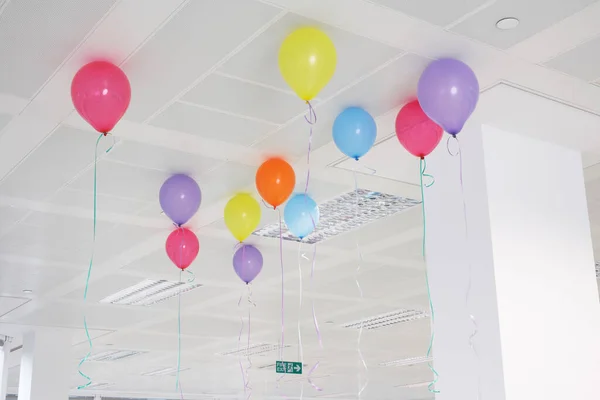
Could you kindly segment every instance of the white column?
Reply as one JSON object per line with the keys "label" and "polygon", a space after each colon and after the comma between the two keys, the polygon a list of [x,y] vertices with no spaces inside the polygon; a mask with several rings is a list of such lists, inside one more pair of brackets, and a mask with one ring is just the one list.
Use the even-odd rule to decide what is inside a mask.
{"label": "white column", "polygon": [[69,395],[69,378],[73,371],[68,369],[72,366],[71,357],[71,343],[70,336],[63,330],[41,330],[24,334],[18,395],[19,400],[67,400]]}
{"label": "white column", "polygon": [[4,342],[2,347],[0,350],[0,400],[5,400],[7,393],[8,371],[8,356],[10,352],[10,345],[7,338],[4,336],[0,336],[0,337]]}
{"label": "white column", "polygon": [[[459,176],[460,160],[447,154],[445,142],[428,159],[428,172],[435,176],[435,184],[426,190],[427,240],[427,264],[435,313],[434,365],[439,375],[437,400],[476,400],[480,389],[482,400],[554,400],[599,398],[595,383],[600,375],[600,313],[581,158],[578,151],[472,121],[459,136],[462,149],[464,191],[468,225],[468,241],[465,234],[461,188]],[[473,331],[468,309],[475,318],[478,332],[473,340],[478,358],[469,346],[469,336]],[[469,264],[472,270],[471,294],[468,308],[466,304]]]}

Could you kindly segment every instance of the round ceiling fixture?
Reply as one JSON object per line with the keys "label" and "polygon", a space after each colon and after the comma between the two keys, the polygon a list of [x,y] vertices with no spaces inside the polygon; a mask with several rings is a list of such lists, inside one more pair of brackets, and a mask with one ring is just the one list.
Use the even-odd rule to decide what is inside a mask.
{"label": "round ceiling fixture", "polygon": [[29,289],[24,289],[21,291],[25,294],[32,294],[33,292],[33,290]]}
{"label": "round ceiling fixture", "polygon": [[510,30],[514,29],[518,26],[520,22],[517,18],[511,17],[506,17],[508,18],[503,18],[499,20],[496,24],[496,27],[501,30]]}

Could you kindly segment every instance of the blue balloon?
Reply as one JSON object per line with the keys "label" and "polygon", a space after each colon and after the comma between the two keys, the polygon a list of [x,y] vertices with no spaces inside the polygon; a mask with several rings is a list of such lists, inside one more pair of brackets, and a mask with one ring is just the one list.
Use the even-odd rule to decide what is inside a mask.
{"label": "blue balloon", "polygon": [[299,238],[302,239],[313,232],[319,221],[319,211],[318,206],[314,200],[309,196],[302,193],[293,195],[287,203],[284,210],[284,221],[290,232]]}
{"label": "blue balloon", "polygon": [[355,107],[349,107],[339,114],[334,123],[333,128],[333,138],[335,143],[339,150],[348,156],[357,160],[369,151],[375,142],[377,134],[377,129],[375,121],[369,113],[361,108]]}

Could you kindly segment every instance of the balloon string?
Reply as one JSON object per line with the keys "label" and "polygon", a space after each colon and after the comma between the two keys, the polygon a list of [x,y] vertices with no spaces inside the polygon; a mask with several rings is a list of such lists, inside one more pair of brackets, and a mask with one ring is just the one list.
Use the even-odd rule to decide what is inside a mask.
{"label": "balloon string", "polygon": [[247,292],[248,312],[248,323],[246,355],[248,363],[248,365],[245,371],[245,393],[247,393],[247,397],[246,400],[250,400],[252,393],[252,388],[249,375],[249,371],[253,366],[250,355],[250,347],[251,325],[251,315],[252,307],[256,306],[252,299],[252,292],[251,285],[250,282],[247,286],[248,294]]}
{"label": "balloon string", "polygon": [[[426,173],[426,160],[423,158],[420,159],[420,183],[422,212],[423,226],[422,249],[422,256],[424,261],[426,261],[426,222],[425,203],[424,188],[432,186],[435,181],[432,175]],[[431,317],[431,336],[429,346],[427,352],[427,357],[429,358],[431,354],[435,337],[434,324],[435,320],[434,309],[432,300],[427,269],[425,275],[427,291]],[[432,393],[439,393],[439,391],[434,388],[438,380],[439,375],[433,366],[431,362],[428,362],[428,366],[435,377],[428,385],[428,390]],[[428,177],[433,180],[428,184],[423,183],[423,177]]]}
{"label": "balloon string", "polygon": [[[176,385],[176,391],[179,387],[180,390],[180,383],[181,361],[181,291],[178,295],[178,355],[177,362]],[[187,285],[195,281],[195,274],[191,271],[185,268],[185,272],[189,274],[189,277],[187,281]],[[182,281],[182,275],[184,270],[180,270],[179,278],[180,284]],[[183,397],[181,390],[180,391]]]}
{"label": "balloon string", "polygon": [[[178,353],[177,362],[176,385],[176,391],[179,387],[180,376],[181,364],[181,290],[178,296]],[[180,270],[179,277],[179,282],[182,283],[182,276],[183,270]]]}
{"label": "balloon string", "polygon": [[298,242],[298,263],[299,285],[299,294],[298,317],[297,325],[298,339],[298,352],[299,350],[298,356],[301,363],[303,363],[303,348],[301,332],[301,315],[303,299],[303,281],[301,263],[301,259],[307,257],[303,254],[301,254],[301,250],[302,242]]}
{"label": "balloon string", "polygon": [[[467,219],[467,214],[466,199],[464,191],[463,174],[463,164],[462,153],[459,140],[455,135],[448,138],[447,147],[451,156],[459,156],[459,176],[463,209],[463,213],[465,232],[465,241],[468,247],[469,239],[469,235]],[[472,265],[470,261],[468,263],[468,282],[465,297],[465,305],[473,328],[471,333],[469,336],[469,346],[475,357],[477,365],[476,371],[479,371],[479,366],[480,362],[478,353],[473,340],[478,333],[478,325],[475,316],[472,314],[470,306],[470,301],[472,285]],[[478,395],[477,399],[481,399],[481,378],[479,372],[477,372],[477,379]],[[455,139],[457,146],[457,150],[453,154],[449,149],[449,143],[451,139]]]}
{"label": "balloon string", "polygon": [[[301,250],[302,242],[298,242],[298,262],[299,284],[299,294],[298,317],[297,323],[298,341],[298,358],[301,364],[304,365],[303,343],[301,333],[301,316],[303,300],[303,287],[302,264],[302,258],[307,259],[306,254],[301,254]],[[300,399],[303,399],[304,382],[302,382],[301,385]]]}
{"label": "balloon string", "polygon": [[307,194],[310,177],[310,157],[312,144],[313,132],[313,125],[317,123],[317,118],[316,113],[311,103],[307,100],[308,110],[308,116],[304,116],[305,121],[309,124],[310,128],[308,144],[307,159],[307,174],[304,193],[305,195]]}
{"label": "balloon string", "polygon": [[279,222],[279,245],[281,276],[281,336],[280,357],[281,361],[284,361],[283,357],[284,349],[284,276],[283,253],[283,242],[282,223],[282,219],[281,212],[278,208]]}
{"label": "balloon string", "polygon": [[[238,358],[240,369],[242,375],[243,381],[243,385],[244,393],[247,394],[246,372],[243,366],[242,359],[241,344],[241,340],[242,334],[244,327],[244,322],[242,313],[240,311],[240,319],[241,325],[238,337]],[[238,301],[238,309],[240,309],[243,296],[242,292]]]}
{"label": "balloon string", "polygon": [[[98,147],[101,139],[107,135],[103,133],[99,135],[96,141],[94,153],[93,185],[93,221],[92,248],[85,285],[83,300],[84,304],[86,303],[95,251],[97,231],[97,171]],[[86,383],[77,387],[77,389],[83,389],[91,385],[92,379],[81,370],[82,365],[86,362],[91,355],[93,347],[92,340],[90,336],[87,324],[87,319],[85,309],[83,321],[84,323],[84,328],[89,347],[88,353],[81,359],[78,365],[78,371],[79,375],[86,379]],[[113,139],[113,144],[104,152],[106,153],[110,152],[114,146],[114,136]]]}
{"label": "balloon string", "polygon": [[[358,372],[358,391],[357,396],[360,400],[362,394],[368,385],[369,381],[368,374],[369,376],[369,370],[361,350],[361,343],[364,325],[364,319],[362,317],[357,340],[357,350],[360,361],[365,371],[365,383],[361,386],[361,376]],[[359,281],[359,276],[363,258],[362,252],[360,248],[358,231],[355,232],[355,241],[358,258],[357,267],[355,273],[355,282],[361,298],[361,302],[364,302],[364,294]],[[357,176],[356,167],[353,171],[354,185],[355,209],[355,219],[358,220],[359,214],[359,197]]]}
{"label": "balloon string", "polygon": [[[320,349],[323,350],[322,336],[319,327],[318,321],[316,316],[314,300],[314,295],[312,301],[312,313],[313,321]],[[314,279],[314,275],[316,260],[316,252],[317,246],[315,242],[313,245],[313,250],[311,270],[310,280],[311,282],[311,292],[315,293]],[[313,373],[317,370],[320,364],[320,361],[317,361],[310,370],[307,379],[309,383],[314,389],[318,391],[324,390],[312,382],[312,377]]]}

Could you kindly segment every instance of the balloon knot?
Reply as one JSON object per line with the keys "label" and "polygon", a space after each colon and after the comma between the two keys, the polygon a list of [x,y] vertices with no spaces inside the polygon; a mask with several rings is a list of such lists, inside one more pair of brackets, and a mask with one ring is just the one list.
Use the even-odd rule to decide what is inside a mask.
{"label": "balloon knot", "polygon": [[451,133],[451,136],[456,139],[456,137],[457,133]]}
{"label": "balloon knot", "polygon": [[359,157],[355,157],[353,158],[357,161],[359,161]]}

